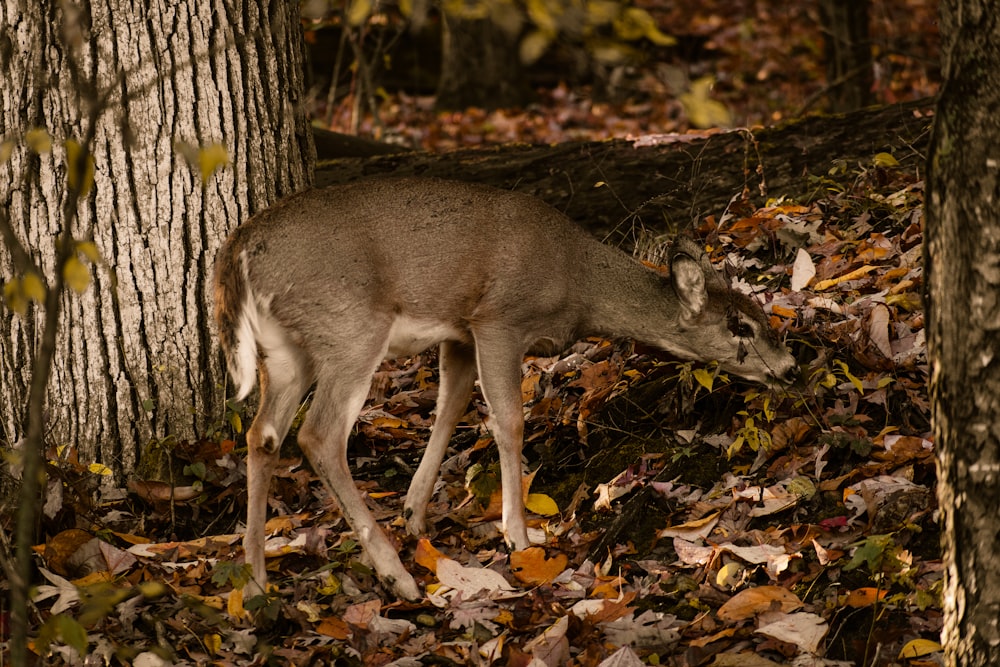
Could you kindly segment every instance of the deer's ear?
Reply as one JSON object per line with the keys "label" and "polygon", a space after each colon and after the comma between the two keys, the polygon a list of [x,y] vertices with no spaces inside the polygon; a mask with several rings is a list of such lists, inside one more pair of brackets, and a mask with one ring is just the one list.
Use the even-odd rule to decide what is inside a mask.
{"label": "deer's ear", "polygon": [[671,278],[675,292],[684,311],[685,318],[691,318],[696,317],[702,313],[708,301],[704,272],[698,260],[683,252],[679,252],[671,258]]}

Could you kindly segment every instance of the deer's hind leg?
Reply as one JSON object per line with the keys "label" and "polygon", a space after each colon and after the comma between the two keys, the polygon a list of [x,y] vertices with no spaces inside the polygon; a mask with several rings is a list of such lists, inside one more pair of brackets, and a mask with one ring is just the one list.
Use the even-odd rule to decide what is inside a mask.
{"label": "deer's hind leg", "polygon": [[251,568],[252,580],[249,585],[251,595],[265,591],[267,579],[264,549],[266,513],[270,481],[279,456],[281,445],[305,393],[311,383],[309,365],[300,352],[290,346],[273,349],[258,361],[260,395],[260,406],[247,435],[247,502],[248,506],[244,544],[245,561]]}
{"label": "deer's hind leg", "polygon": [[332,346],[324,347],[329,353],[317,375],[317,385],[310,409],[298,435],[299,444],[317,474],[337,500],[344,515],[379,576],[399,597],[411,600],[421,599],[420,591],[414,579],[403,566],[395,547],[378,525],[355,484],[348,465],[347,456],[348,437],[368,394],[372,376],[386,352],[387,342],[367,340],[363,336],[341,337],[340,349]]}
{"label": "deer's hind leg", "polygon": [[404,505],[404,515],[409,533],[415,535],[424,534],[426,527],[426,510],[435,486],[447,447],[456,425],[468,407],[477,373],[475,351],[472,345],[451,341],[443,341],[440,346],[440,383],[436,408],[436,418],[429,441],[418,468],[411,481]]}

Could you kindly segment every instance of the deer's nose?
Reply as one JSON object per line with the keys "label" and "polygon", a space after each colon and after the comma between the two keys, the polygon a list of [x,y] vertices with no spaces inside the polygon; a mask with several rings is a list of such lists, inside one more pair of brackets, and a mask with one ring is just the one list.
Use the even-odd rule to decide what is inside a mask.
{"label": "deer's nose", "polygon": [[779,379],[783,382],[787,384],[792,384],[798,379],[799,375],[799,368],[793,364],[784,371]]}

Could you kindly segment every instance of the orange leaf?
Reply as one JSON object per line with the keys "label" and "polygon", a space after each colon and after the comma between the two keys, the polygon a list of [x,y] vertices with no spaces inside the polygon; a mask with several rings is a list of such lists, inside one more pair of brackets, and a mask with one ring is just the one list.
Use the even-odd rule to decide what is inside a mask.
{"label": "orange leaf", "polygon": [[510,553],[510,565],[511,571],[520,582],[529,585],[539,585],[549,583],[565,569],[568,561],[567,557],[563,554],[557,554],[550,559],[546,558],[545,551],[542,547],[530,547],[530,548]]}
{"label": "orange leaf", "polygon": [[794,593],[779,586],[767,585],[743,590],[720,607],[717,613],[718,618],[724,621],[738,621],[753,617],[763,612],[774,611],[789,612],[802,607],[802,603]]}
{"label": "orange leaf", "polygon": [[887,595],[888,591],[870,587],[866,587],[853,590],[847,595],[846,604],[851,607],[856,608],[861,608],[873,605],[878,601],[883,599]]}
{"label": "orange leaf", "polygon": [[776,304],[772,304],[771,309],[771,313],[775,315],[789,319],[796,319],[796,313],[793,309],[787,308],[781,306]]}
{"label": "orange leaf", "polygon": [[444,553],[435,548],[427,538],[421,538],[418,542],[414,557],[417,563],[436,574],[439,560],[446,557]]}

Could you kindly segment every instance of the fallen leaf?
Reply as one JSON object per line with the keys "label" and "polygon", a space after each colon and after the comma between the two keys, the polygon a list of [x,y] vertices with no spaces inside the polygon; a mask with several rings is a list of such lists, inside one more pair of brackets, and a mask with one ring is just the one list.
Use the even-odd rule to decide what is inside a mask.
{"label": "fallen leaf", "polygon": [[446,558],[445,554],[433,546],[429,540],[423,537],[419,541],[415,550],[414,558],[417,563],[436,574],[439,560]]}
{"label": "fallen leaf", "polygon": [[715,512],[700,519],[665,528],[659,531],[657,535],[658,538],[680,538],[689,541],[693,541],[699,539],[703,539],[711,533],[718,521],[721,512]]}
{"label": "fallen leaf", "polygon": [[802,290],[816,274],[816,270],[815,265],[808,252],[803,248],[799,248],[797,252],[795,261],[793,267],[791,279],[791,289],[796,292]]}
{"label": "fallen leaf", "polygon": [[943,651],[944,647],[936,641],[919,638],[910,641],[905,644],[897,657],[904,659],[912,659],[921,657],[938,652]]}
{"label": "fallen leaf", "polygon": [[855,608],[862,608],[870,606],[884,599],[888,593],[887,590],[870,587],[865,587],[852,590],[848,593],[845,603],[849,606]]}
{"label": "fallen leaf", "polygon": [[464,567],[454,560],[447,558],[442,558],[438,560],[437,575],[440,582],[444,585],[461,592],[464,598],[470,598],[485,592],[487,595],[502,591],[510,591],[514,589],[501,574],[493,570],[482,568]]}
{"label": "fallen leaf", "polygon": [[754,631],[754,632],[782,641],[793,644],[811,653],[817,653],[821,642],[828,632],[829,627],[823,618],[815,614],[804,612],[786,614],[778,612],[770,615],[774,618]]}
{"label": "fallen leaf", "polygon": [[540,547],[530,547],[530,548],[513,552],[510,556],[510,570],[517,580],[526,585],[535,586],[548,583],[565,570],[568,560],[567,555],[559,553],[551,558],[547,558],[544,549]]}
{"label": "fallen leaf", "polygon": [[340,641],[347,640],[351,635],[351,629],[345,621],[337,617],[326,617],[315,627],[315,631],[319,634],[333,638]]}
{"label": "fallen leaf", "polygon": [[747,619],[769,611],[777,611],[788,612],[802,607],[802,603],[794,593],[780,586],[766,585],[744,590],[734,596],[718,609],[717,616],[720,620],[732,622]]}

